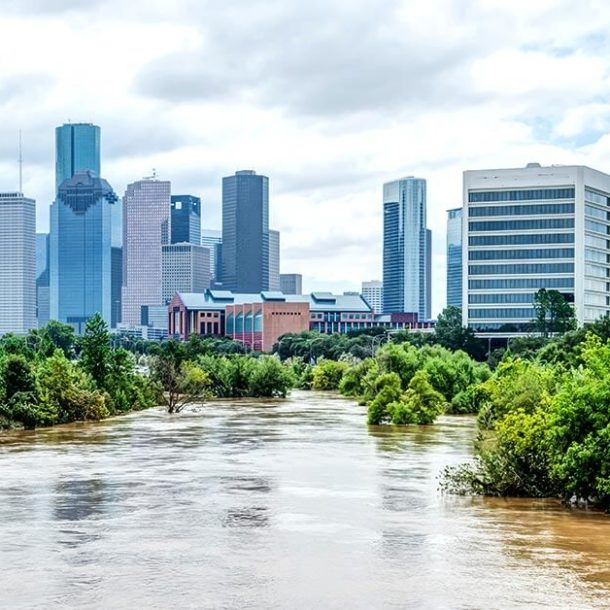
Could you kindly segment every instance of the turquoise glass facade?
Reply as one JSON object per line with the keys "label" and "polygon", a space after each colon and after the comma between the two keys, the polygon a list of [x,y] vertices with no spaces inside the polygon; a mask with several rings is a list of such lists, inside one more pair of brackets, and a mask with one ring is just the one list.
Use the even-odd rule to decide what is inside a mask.
{"label": "turquoise glass facade", "polygon": [[77,171],[90,170],[100,177],[100,142],[101,132],[98,126],[88,123],[77,123],[73,124],[65,124],[56,128],[56,191],[65,180],[70,179]]}

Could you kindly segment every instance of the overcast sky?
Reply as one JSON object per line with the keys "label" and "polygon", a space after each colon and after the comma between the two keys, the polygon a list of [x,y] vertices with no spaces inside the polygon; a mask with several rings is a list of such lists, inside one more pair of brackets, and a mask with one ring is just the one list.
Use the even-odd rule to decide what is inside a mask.
{"label": "overcast sky", "polygon": [[582,163],[610,173],[610,4],[603,0],[146,0],[2,0],[0,24],[0,190],[17,189],[17,129],[23,129],[24,191],[38,201],[38,230],[46,230],[54,186],[54,127],[64,122],[94,122],[102,127],[102,174],[121,196],[127,183],[156,171],[161,178],[172,180],[172,192],[199,194],[204,202],[203,227],[220,228],[221,177],[240,169],[253,169],[271,178],[271,226],[282,232],[282,272],[303,272],[306,289],[358,290],[361,280],[381,278],[382,182],[410,174],[428,179],[428,224],[434,235],[433,312],[445,306],[445,209],[461,205],[461,172],[465,169],[521,166],[534,161],[545,164]]}

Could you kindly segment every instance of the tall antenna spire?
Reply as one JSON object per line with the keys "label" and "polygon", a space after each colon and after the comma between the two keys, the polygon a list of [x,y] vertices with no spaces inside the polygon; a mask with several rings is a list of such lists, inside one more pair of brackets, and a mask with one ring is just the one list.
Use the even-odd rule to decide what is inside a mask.
{"label": "tall antenna spire", "polygon": [[20,128],[19,131],[19,192],[23,194],[23,174],[22,170],[23,166],[22,149],[22,133]]}

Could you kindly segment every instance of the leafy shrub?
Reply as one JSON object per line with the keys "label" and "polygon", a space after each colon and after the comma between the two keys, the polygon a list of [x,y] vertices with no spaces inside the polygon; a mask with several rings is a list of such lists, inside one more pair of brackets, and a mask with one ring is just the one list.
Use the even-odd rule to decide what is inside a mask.
{"label": "leafy shrub", "polygon": [[339,386],[344,373],[348,370],[349,366],[347,363],[330,360],[322,360],[313,368],[313,373],[312,388],[316,390],[337,390]]}
{"label": "leafy shrub", "polygon": [[249,392],[252,397],[285,397],[294,384],[294,378],[291,370],[287,367],[282,365],[277,358],[270,356],[264,356],[256,360],[256,365],[250,374],[249,385]]}

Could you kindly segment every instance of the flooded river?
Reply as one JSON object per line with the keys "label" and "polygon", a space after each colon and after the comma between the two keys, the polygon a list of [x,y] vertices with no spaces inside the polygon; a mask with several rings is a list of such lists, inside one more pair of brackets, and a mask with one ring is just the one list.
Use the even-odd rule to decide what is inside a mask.
{"label": "flooded river", "polygon": [[610,518],[599,513],[569,511],[552,502],[444,497],[438,491],[438,475],[443,467],[469,458],[473,434],[473,419],[446,417],[433,427],[404,430],[366,427],[363,408],[333,395],[296,393],[288,401],[217,403],[172,417],[157,409],[100,423],[0,436],[0,608],[124,608],[369,609],[373,608],[456,609],[610,608]]}

